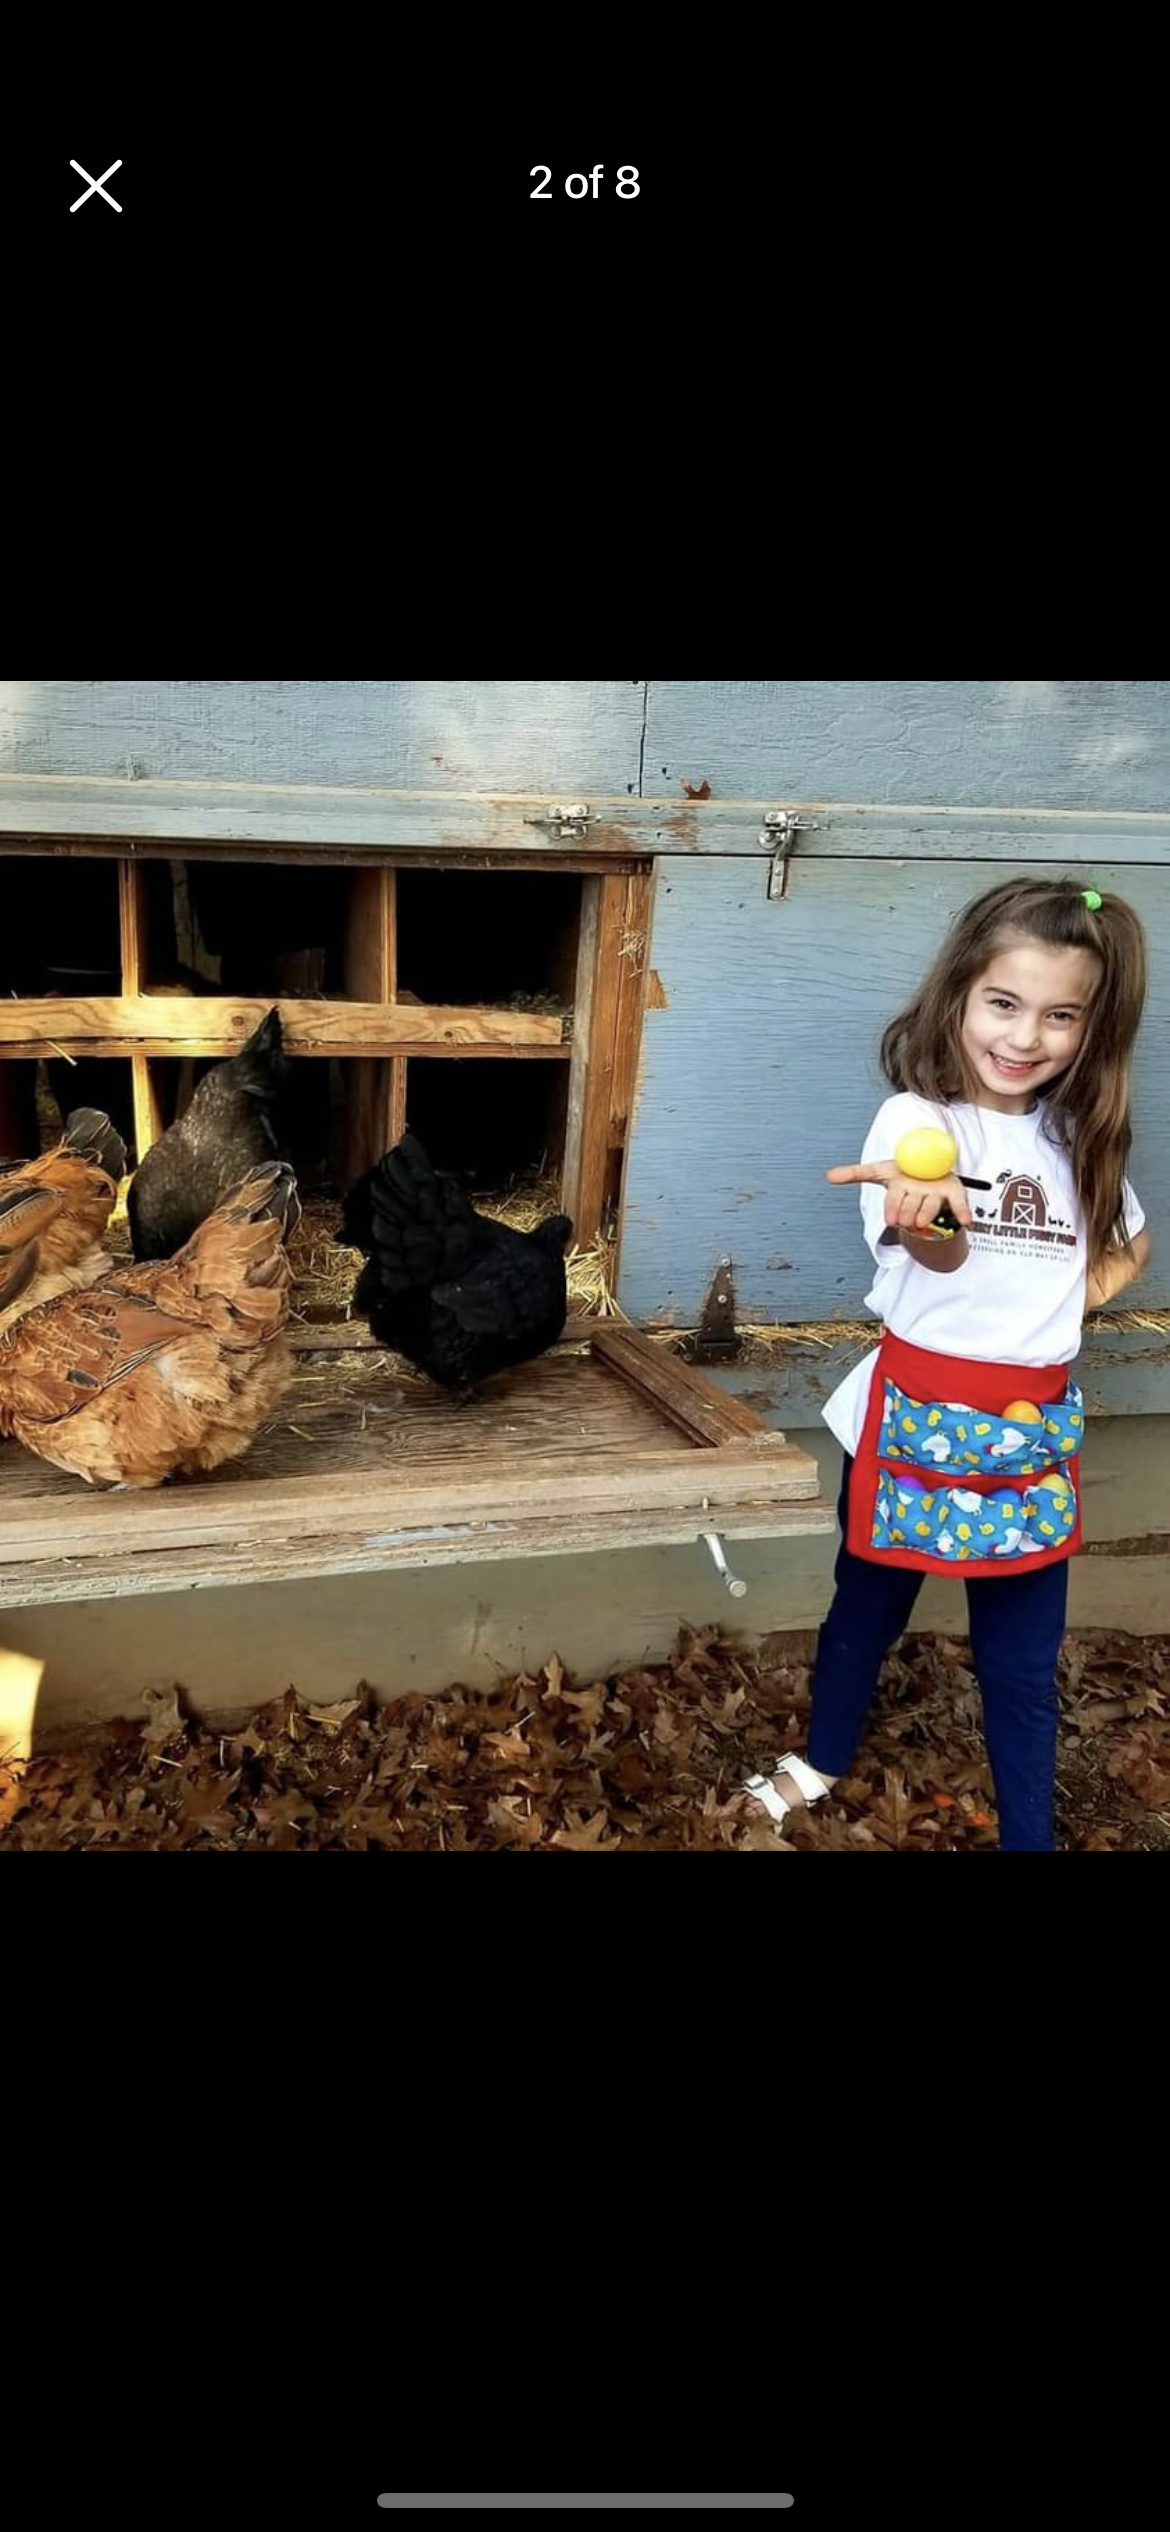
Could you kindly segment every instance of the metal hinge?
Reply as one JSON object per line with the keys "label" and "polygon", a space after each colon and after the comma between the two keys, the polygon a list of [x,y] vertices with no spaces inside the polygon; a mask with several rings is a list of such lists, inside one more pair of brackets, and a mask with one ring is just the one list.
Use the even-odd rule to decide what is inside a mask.
{"label": "metal hinge", "polygon": [[740,1341],[735,1321],[734,1263],[729,1255],[719,1261],[703,1304],[699,1326],[683,1348],[685,1360],[695,1363],[712,1363],[734,1359],[740,1351]]}
{"label": "metal hinge", "polygon": [[526,825],[551,831],[559,837],[582,837],[590,824],[599,822],[586,804],[558,805],[554,804],[543,814],[523,820]]}
{"label": "metal hinge", "polygon": [[783,899],[787,894],[790,859],[800,833],[815,830],[819,822],[791,810],[777,809],[765,813],[764,826],[757,837],[760,847],[774,847],[767,892],[770,901]]}

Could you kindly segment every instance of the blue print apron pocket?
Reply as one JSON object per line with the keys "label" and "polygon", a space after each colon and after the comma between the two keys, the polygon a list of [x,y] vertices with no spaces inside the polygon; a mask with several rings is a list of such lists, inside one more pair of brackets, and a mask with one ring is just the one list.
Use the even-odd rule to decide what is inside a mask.
{"label": "blue print apron pocket", "polygon": [[1004,1478],[1006,1484],[1055,1472],[1078,1454],[1084,1439],[1084,1401],[1078,1385],[1070,1380],[1063,1400],[1038,1409],[1038,1422],[1012,1420],[954,1402],[924,1402],[913,1399],[888,1375],[876,1455],[896,1473],[906,1468],[928,1472],[941,1483],[975,1476]]}

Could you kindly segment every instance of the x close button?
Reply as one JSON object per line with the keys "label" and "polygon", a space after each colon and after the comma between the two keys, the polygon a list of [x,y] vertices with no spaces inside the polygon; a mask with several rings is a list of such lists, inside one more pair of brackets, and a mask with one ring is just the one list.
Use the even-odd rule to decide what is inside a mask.
{"label": "x close button", "polygon": [[123,163],[120,159],[112,163],[99,178],[95,179],[76,161],[71,159],[69,163],[78,175],[85,178],[87,189],[70,206],[71,213],[77,211],[94,193],[99,194],[106,203],[117,212],[121,212],[123,206],[104,190],[106,181]]}

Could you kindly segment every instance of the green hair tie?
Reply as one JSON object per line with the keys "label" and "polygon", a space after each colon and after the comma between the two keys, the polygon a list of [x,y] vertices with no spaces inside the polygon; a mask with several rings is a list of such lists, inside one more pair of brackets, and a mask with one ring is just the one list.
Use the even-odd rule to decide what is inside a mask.
{"label": "green hair tie", "polygon": [[1096,889],[1086,889],[1081,892],[1086,906],[1090,911],[1098,911],[1102,906],[1103,900],[1101,895]]}

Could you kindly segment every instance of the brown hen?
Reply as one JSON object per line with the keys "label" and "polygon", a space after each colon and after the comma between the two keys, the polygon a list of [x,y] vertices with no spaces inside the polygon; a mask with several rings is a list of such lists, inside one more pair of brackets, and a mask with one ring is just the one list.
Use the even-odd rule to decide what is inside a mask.
{"label": "brown hen", "polygon": [[301,1216],[292,1169],[284,1162],[260,1165],[221,1202],[179,1253],[165,1262],[121,1267],[88,1290],[76,1291],[27,1312],[0,1340],[0,1435],[13,1436],[40,1457],[93,1483],[147,1488],[176,1475],[209,1470],[245,1452],[279,1397],[292,1368],[287,1326],[291,1272],[286,1242]]}
{"label": "brown hen", "polygon": [[62,1142],[36,1160],[16,1163],[0,1174],[0,1333],[37,1304],[94,1281],[111,1263],[102,1243],[125,1165],[125,1148],[104,1112],[81,1108],[68,1117]]}

